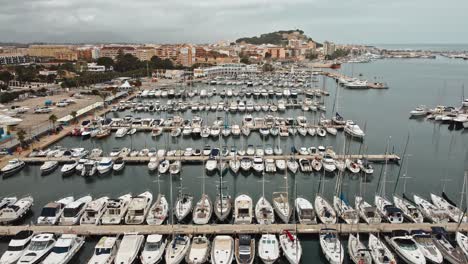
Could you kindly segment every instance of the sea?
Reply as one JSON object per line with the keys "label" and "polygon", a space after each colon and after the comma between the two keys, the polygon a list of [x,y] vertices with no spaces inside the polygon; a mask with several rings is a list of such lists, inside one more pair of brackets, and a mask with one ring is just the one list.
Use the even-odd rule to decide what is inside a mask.
{"label": "sea", "polygon": [[[366,134],[364,141],[349,140],[339,132],[337,136],[328,135],[324,138],[295,136],[281,139],[270,137],[262,139],[258,133],[251,133],[250,137],[212,139],[172,138],[168,135],[152,138],[149,132],[141,132],[119,139],[112,136],[102,140],[91,139],[83,140],[79,137],[66,137],[54,146],[94,148],[101,148],[107,153],[116,147],[145,148],[202,148],[206,145],[213,147],[234,146],[245,149],[249,145],[261,147],[279,145],[287,153],[291,147],[331,146],[339,153],[346,144],[349,153],[382,154],[387,151],[406,157],[398,164],[374,164],[375,172],[367,176],[345,173],[342,188],[343,196],[354,206],[354,195],[361,195],[372,204],[378,185],[385,187],[383,191],[387,197],[405,192],[408,197],[417,194],[429,199],[431,193],[440,194],[443,190],[457,203],[463,201],[463,208],[467,202],[461,196],[464,173],[467,169],[468,129],[461,129],[448,125],[422,119],[410,119],[409,112],[417,106],[424,105],[431,107],[438,105],[460,106],[463,96],[468,96],[468,91],[462,89],[468,85],[468,61],[438,57],[434,59],[387,59],[361,64],[344,64],[338,72],[364,79],[385,82],[389,88],[380,90],[349,90],[338,86],[332,79],[320,79],[319,87],[328,90],[331,94],[323,99],[327,109],[325,116],[331,118],[334,105],[337,112],[346,119],[352,119],[365,130]],[[115,197],[128,193],[137,194],[150,190],[156,198],[158,189],[169,198],[171,181],[173,185],[173,202],[179,186],[199,200],[202,190],[202,177],[207,177],[205,187],[207,193],[214,199],[217,192],[219,175],[205,175],[204,164],[188,164],[183,166],[180,176],[159,175],[155,173],[149,173],[146,164],[126,166],[123,172],[84,179],[80,175],[62,176],[59,170],[45,176],[40,173],[39,166],[29,165],[16,175],[0,179],[0,197],[33,195],[35,202],[32,212],[22,224],[34,223],[46,203],[71,195],[77,198],[89,194],[96,198],[103,196]],[[331,201],[335,188],[337,174],[305,173],[265,173],[265,195],[269,200],[274,191],[283,191],[286,185],[291,197],[302,196],[312,201],[321,187],[322,193]],[[224,177],[226,191],[233,196],[244,194],[250,195],[255,203],[262,194],[262,175],[248,174],[233,174],[229,171]],[[299,235],[303,248],[302,263],[327,263],[320,249],[317,235]],[[189,111],[180,114],[187,119],[197,114],[210,124],[218,117],[225,118],[229,124],[240,124],[244,113],[194,112]],[[91,256],[98,237],[90,237],[82,250],[70,263],[86,263]],[[128,115],[157,118],[167,118],[171,114],[163,113],[137,113],[128,111],[107,113],[107,117],[112,118]],[[320,114],[293,109],[277,114],[286,117],[306,116],[309,122],[317,122]],[[6,249],[9,239],[0,238],[0,254]],[[220,97],[202,100],[208,103],[219,102]],[[346,250],[347,235],[340,235]],[[254,116],[265,116],[266,112],[253,112]],[[345,255],[345,263],[350,263],[349,257]],[[282,257],[278,263],[288,263]],[[201,89],[205,84],[198,84],[196,88]],[[399,174],[400,179],[395,187]]]}

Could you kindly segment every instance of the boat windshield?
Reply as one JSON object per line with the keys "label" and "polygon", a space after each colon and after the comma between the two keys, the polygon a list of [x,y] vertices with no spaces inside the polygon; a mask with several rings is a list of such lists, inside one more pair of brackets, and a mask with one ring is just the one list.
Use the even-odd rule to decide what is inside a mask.
{"label": "boat windshield", "polygon": [[32,241],[29,248],[30,251],[40,251],[45,249],[53,242],[51,241]]}
{"label": "boat windshield", "polygon": [[7,251],[22,251],[25,247],[25,245],[21,246],[8,246]]}
{"label": "boat windshield", "polygon": [[53,253],[58,254],[63,254],[68,252],[69,251],[69,247],[57,247],[57,246],[53,248],[52,251]]}
{"label": "boat windshield", "polygon": [[41,214],[40,216],[45,217],[52,217],[56,216],[56,209],[58,208],[52,207],[46,207],[42,209]]}
{"label": "boat windshield", "polygon": [[408,239],[395,239],[395,241],[399,246],[400,247],[406,250],[417,250],[417,247],[414,242]]}
{"label": "boat windshield", "polygon": [[73,217],[77,216],[77,215],[81,210],[84,205],[84,203],[79,206],[75,208],[65,208],[63,214],[64,217]]}
{"label": "boat windshield", "polygon": [[147,251],[155,251],[159,250],[160,247],[158,242],[153,242],[151,243],[146,243],[145,248],[144,250]]}
{"label": "boat windshield", "polygon": [[111,253],[111,248],[96,248],[95,251],[95,255],[99,256],[100,255],[107,255]]}

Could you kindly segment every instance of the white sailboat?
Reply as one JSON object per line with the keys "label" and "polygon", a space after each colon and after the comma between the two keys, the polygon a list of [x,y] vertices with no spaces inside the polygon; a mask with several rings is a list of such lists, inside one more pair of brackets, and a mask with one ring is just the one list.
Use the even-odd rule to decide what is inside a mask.
{"label": "white sailboat", "polygon": [[290,264],[299,264],[301,260],[302,254],[302,247],[300,242],[297,236],[285,230],[283,234],[279,236],[279,239],[280,245],[284,255]]}
{"label": "white sailboat", "polygon": [[330,264],[342,264],[344,257],[344,252],[343,247],[337,235],[336,229],[331,229],[327,228],[325,229],[321,229],[319,237],[321,249],[325,257]]}
{"label": "white sailboat", "polygon": [[395,258],[394,256],[387,246],[377,237],[373,234],[370,234],[369,237],[369,247],[368,245],[373,260],[375,264],[380,264],[397,263]]}
{"label": "white sailboat", "polygon": [[165,254],[165,260],[166,264],[177,264],[181,263],[184,259],[186,254],[188,251],[190,247],[190,238],[187,236],[175,236],[167,247]]}
{"label": "white sailboat", "polygon": [[212,203],[210,198],[209,197],[205,192],[205,181],[206,175],[202,175],[202,194],[200,199],[195,205],[193,213],[193,220],[194,224],[201,225],[208,224],[211,218],[213,211]]}
{"label": "white sailboat", "polygon": [[359,223],[359,215],[357,211],[352,207],[344,197],[342,190],[343,178],[343,174],[341,171],[336,182],[335,190],[335,194],[333,198],[333,204],[334,208],[336,211],[338,216],[344,220],[347,224],[355,224]]}
{"label": "white sailboat", "polygon": [[255,215],[256,219],[259,224],[270,224],[274,223],[275,219],[273,208],[273,207],[270,202],[266,199],[264,191],[265,190],[264,185],[265,181],[264,177],[264,173],[262,173],[262,195],[256,204],[255,209]]}
{"label": "white sailboat", "polygon": [[355,237],[353,234],[349,234],[348,245],[348,253],[352,261],[356,264],[372,264],[372,258],[369,249],[361,242],[359,238],[359,234],[358,233]]}
{"label": "white sailboat", "polygon": [[337,218],[336,213],[329,201],[324,197],[322,195],[324,187],[323,186],[322,182],[324,181],[323,176],[322,176],[320,184],[319,191],[316,195],[314,202],[314,206],[316,213],[317,216],[322,223],[327,224],[334,224],[337,222]]}

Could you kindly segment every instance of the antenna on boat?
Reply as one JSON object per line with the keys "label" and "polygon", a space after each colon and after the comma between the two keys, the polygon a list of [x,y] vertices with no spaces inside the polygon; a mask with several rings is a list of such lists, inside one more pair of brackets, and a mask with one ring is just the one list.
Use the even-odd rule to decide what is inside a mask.
{"label": "antenna on boat", "polygon": [[[400,166],[398,174],[394,188],[393,193],[394,195],[396,192],[396,191],[399,181],[402,168],[404,164],[405,158],[405,157],[409,157],[411,155],[406,155],[406,153],[410,138],[410,133],[408,132],[407,138],[403,153],[403,158],[402,165]],[[407,160],[407,165],[405,174],[404,175],[404,176],[407,175],[407,168],[409,164]],[[405,179],[405,184],[403,193],[405,193],[406,181]]]}

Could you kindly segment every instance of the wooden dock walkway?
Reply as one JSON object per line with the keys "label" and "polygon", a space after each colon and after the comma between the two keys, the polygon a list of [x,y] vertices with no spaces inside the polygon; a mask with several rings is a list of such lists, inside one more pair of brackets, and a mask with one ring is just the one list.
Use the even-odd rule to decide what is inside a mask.
{"label": "wooden dock walkway", "polygon": [[84,226],[39,226],[33,225],[11,226],[0,226],[0,236],[11,236],[23,230],[31,230],[37,233],[45,232],[58,233],[70,233],[87,236],[108,235],[115,235],[130,232],[137,232],[141,234],[220,234],[261,234],[266,233],[279,234],[286,230],[296,231],[301,234],[314,234],[319,233],[322,228],[333,228],[344,234],[355,233],[376,233],[380,232],[385,233],[391,232],[395,230],[420,230],[431,231],[431,227],[440,226],[445,228],[448,232],[463,231],[468,231],[468,223],[464,223],[457,229],[458,223],[453,223],[437,224],[425,223],[417,224],[413,223],[393,224],[388,223],[374,224],[371,225],[362,223],[357,225],[341,224],[326,225],[324,224],[306,225],[300,224],[296,225],[292,224],[277,224],[267,225],[251,224],[245,225],[223,224],[201,225],[162,225],[158,226],[140,225],[116,225]]}
{"label": "wooden dock walkway", "polygon": [[[354,159],[361,159],[365,158],[371,162],[383,162],[386,160],[389,162],[393,162],[397,163],[400,159],[399,155],[394,154],[390,154],[364,155],[336,155],[336,158],[341,159],[347,158]],[[73,158],[37,157],[25,157],[20,159],[28,163],[42,163],[46,161],[57,161],[60,163],[65,163],[70,162],[77,159]],[[202,162],[208,160],[210,156],[167,156],[161,159],[165,159],[170,161],[174,161],[178,160],[182,162]],[[281,155],[263,156],[264,159],[283,160],[287,160],[291,158],[300,159],[306,159],[311,160],[322,156],[318,155]],[[150,161],[151,157],[145,156],[147,157],[123,157],[123,160],[128,163],[146,163]],[[235,156],[228,156],[224,157],[218,157],[218,160],[230,160],[235,158]],[[253,156],[237,156],[237,159],[241,159],[244,157],[248,157],[253,158]],[[118,157],[112,157],[115,161]]]}

